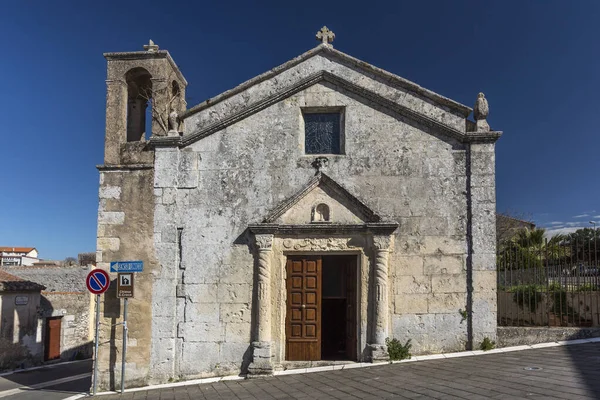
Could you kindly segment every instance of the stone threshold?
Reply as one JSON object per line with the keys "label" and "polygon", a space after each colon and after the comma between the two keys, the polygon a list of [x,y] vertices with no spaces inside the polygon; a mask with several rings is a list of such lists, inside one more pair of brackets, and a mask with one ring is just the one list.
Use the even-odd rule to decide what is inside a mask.
{"label": "stone threshold", "polygon": [[[273,375],[277,376],[318,372],[380,366],[393,364],[461,357],[475,356],[535,349],[540,348],[563,346],[590,343],[600,343],[600,338],[595,338],[571,340],[507,347],[494,349],[486,351],[480,350],[417,356],[414,356],[410,359],[398,361],[373,363],[357,362],[334,362],[330,365],[302,368],[279,370],[274,371]],[[213,383],[222,381],[239,380],[245,379],[245,376],[233,375],[231,376],[215,377],[198,379],[179,382],[147,386],[138,388],[126,389],[125,393],[151,390],[201,384]],[[76,400],[90,395],[88,394],[80,394],[69,397],[64,400]],[[116,391],[99,392],[97,395],[103,395],[116,394],[121,393]]]}

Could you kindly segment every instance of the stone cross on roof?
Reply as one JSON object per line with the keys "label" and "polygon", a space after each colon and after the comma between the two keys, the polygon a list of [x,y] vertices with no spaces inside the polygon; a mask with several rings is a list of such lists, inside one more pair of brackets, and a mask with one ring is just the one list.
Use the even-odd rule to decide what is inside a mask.
{"label": "stone cross on roof", "polygon": [[148,45],[144,45],[143,47],[145,51],[150,52],[157,52],[159,48],[158,44],[157,46],[150,38]]}
{"label": "stone cross on roof", "polygon": [[332,42],[335,38],[335,34],[331,31],[325,26],[324,26],[317,32],[316,37],[316,39],[322,41],[323,44],[327,44]]}

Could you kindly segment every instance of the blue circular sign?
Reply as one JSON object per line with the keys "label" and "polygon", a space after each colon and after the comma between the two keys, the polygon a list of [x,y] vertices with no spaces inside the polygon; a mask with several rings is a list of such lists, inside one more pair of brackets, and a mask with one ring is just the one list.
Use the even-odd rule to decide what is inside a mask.
{"label": "blue circular sign", "polygon": [[91,271],[88,275],[86,279],[86,285],[89,291],[94,294],[98,295],[104,293],[108,288],[110,284],[110,279],[108,273],[105,271],[100,269],[96,269]]}

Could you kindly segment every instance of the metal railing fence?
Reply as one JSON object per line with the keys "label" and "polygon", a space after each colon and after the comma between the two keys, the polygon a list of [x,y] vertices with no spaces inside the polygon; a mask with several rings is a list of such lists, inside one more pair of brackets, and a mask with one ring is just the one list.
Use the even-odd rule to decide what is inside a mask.
{"label": "metal railing fence", "polygon": [[596,236],[587,240],[571,239],[537,241],[537,243],[525,242],[518,243],[512,242],[500,248],[497,256],[498,298],[498,326],[532,326],[595,327],[600,326],[600,269]]}

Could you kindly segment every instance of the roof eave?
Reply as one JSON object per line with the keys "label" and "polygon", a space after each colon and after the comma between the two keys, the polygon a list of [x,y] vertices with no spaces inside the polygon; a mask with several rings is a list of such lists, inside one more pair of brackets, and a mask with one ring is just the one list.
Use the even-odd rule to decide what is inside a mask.
{"label": "roof eave", "polygon": [[103,55],[107,61],[131,60],[136,59],[155,59],[166,58],[173,69],[177,75],[180,81],[186,86],[189,84],[179,69],[177,65],[167,50],[159,50],[155,52],[144,51],[124,52],[111,52],[103,53]]}

